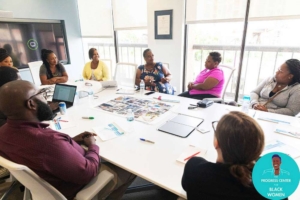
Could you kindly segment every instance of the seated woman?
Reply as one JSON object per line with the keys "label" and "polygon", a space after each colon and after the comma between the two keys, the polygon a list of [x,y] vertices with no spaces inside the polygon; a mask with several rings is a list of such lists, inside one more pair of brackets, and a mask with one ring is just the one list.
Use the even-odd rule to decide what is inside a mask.
{"label": "seated woman", "polygon": [[82,74],[84,79],[86,80],[105,81],[109,79],[109,72],[107,67],[103,61],[99,60],[99,55],[97,49],[93,48],[92,47],[89,51],[89,58],[93,60],[91,61],[86,63],[83,70]]}
{"label": "seated woman", "polygon": [[4,48],[0,48],[0,67],[7,66],[7,67],[11,67],[16,68],[14,69],[18,70],[18,68],[14,67],[13,64],[12,58],[10,57],[8,53]]}
{"label": "seated woman", "polygon": [[241,112],[234,111],[224,115],[218,123],[213,122],[214,134],[214,139],[213,143],[217,153],[217,158],[216,163],[209,162],[203,158],[199,157],[193,157],[186,163],[182,179],[182,187],[187,193],[187,199],[192,200],[205,199],[209,200],[214,199],[231,199],[229,200],[253,199],[257,200],[262,199],[266,199],[257,192],[252,183],[252,171],[255,163],[264,149],[264,135],[263,131],[256,121],[249,116]]}
{"label": "seated woman", "polygon": [[205,98],[217,98],[221,96],[221,93],[223,88],[224,80],[224,76],[223,72],[218,66],[222,59],[221,54],[217,52],[210,52],[209,55],[206,60],[205,65],[205,69],[201,71],[199,75],[197,76],[195,81],[188,84],[188,91],[182,93],[177,96],[179,96],[201,100]]}
{"label": "seated woman", "polygon": [[59,64],[56,56],[53,51],[44,49],[41,50],[43,64],[40,68],[40,78],[42,85],[49,85],[59,83],[64,83],[68,81],[68,75],[64,67],[60,62]]}
{"label": "seated woman", "polygon": [[251,92],[251,102],[250,106],[256,110],[275,113],[280,114],[293,116],[297,115],[300,111],[300,75],[300,61],[296,59],[289,59],[283,63],[277,71],[275,77],[270,77],[266,79],[258,85],[256,89]]}
{"label": "seated woman", "polygon": [[137,70],[136,75],[136,79],[135,83],[138,87],[140,84],[141,80],[144,80],[145,84],[145,89],[162,93],[170,94],[174,95],[174,90],[172,86],[169,83],[171,79],[171,75],[169,70],[163,66],[161,62],[154,62],[154,56],[151,50],[147,49],[143,51],[143,56],[146,63],[145,65],[140,65]]}

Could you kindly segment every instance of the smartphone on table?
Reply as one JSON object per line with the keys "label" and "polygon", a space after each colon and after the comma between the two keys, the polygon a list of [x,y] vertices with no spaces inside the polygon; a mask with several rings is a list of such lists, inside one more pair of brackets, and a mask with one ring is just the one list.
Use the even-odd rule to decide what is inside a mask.
{"label": "smartphone on table", "polygon": [[154,93],[155,93],[155,91],[151,91],[144,94],[146,95],[150,95]]}

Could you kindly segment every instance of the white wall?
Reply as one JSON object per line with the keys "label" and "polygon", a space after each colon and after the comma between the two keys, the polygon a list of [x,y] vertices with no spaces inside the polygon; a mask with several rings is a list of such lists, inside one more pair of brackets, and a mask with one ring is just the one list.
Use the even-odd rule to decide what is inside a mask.
{"label": "white wall", "polygon": [[16,18],[49,19],[65,20],[66,30],[71,61],[71,64],[65,66],[69,75],[70,79],[77,79],[81,73],[81,71],[84,65],[84,59],[80,28],[78,13],[77,4],[77,0],[0,0],[0,10],[11,11],[13,12],[13,17]]}
{"label": "white wall", "polygon": [[[170,83],[177,88],[176,94],[180,93],[182,89],[183,76],[183,63],[184,25],[184,14],[185,4],[184,0],[148,0],[148,47],[153,51],[155,61],[159,61],[169,63],[171,73],[173,77]],[[154,11],[161,10],[170,10],[171,8],[173,11],[173,40],[155,40],[154,17]]]}

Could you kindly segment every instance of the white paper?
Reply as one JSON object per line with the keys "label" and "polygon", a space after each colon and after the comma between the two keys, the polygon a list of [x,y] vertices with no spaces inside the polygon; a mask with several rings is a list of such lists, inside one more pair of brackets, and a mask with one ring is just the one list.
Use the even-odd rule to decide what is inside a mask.
{"label": "white paper", "polygon": [[114,122],[110,123],[105,126],[94,127],[93,129],[97,135],[101,138],[102,141],[106,141],[120,136],[124,134],[124,130],[118,125]]}
{"label": "white paper", "polygon": [[292,146],[286,144],[280,141],[276,140],[272,140],[272,141],[267,142],[264,150],[262,154],[263,155],[268,154],[266,153],[277,152],[281,152],[287,154],[293,158],[296,158],[300,156],[300,150]]}
{"label": "white paper", "polygon": [[[206,153],[207,150],[202,149],[198,147],[192,146],[187,146],[189,147],[185,149],[180,155],[177,159],[177,161],[182,162],[180,163],[185,163],[191,158],[188,157],[192,157],[204,157]],[[188,158],[189,158],[188,160],[187,158]],[[198,153],[199,152],[201,153]],[[196,154],[198,155],[195,155]]]}
{"label": "white paper", "polygon": [[157,34],[160,35],[169,35],[170,33],[170,15],[162,15],[157,17]]}
{"label": "white paper", "polygon": [[285,135],[294,137],[300,139],[300,134],[299,127],[293,126],[286,124],[278,123],[275,128],[275,132],[278,133],[283,134]]}

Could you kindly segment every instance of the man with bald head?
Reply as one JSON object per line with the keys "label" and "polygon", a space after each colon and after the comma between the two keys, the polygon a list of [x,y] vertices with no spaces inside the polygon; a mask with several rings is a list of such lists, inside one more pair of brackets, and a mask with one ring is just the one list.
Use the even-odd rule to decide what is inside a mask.
{"label": "man with bald head", "polygon": [[[48,124],[41,123],[41,121],[51,119],[53,114],[45,98],[45,89],[39,90],[31,83],[26,81],[18,80],[7,83],[0,88],[0,109],[7,117],[7,123],[0,128],[0,155],[14,162],[27,166],[52,185],[69,199],[74,198],[77,192],[89,182],[92,178],[98,174],[99,160],[99,148],[95,143],[95,138],[91,133],[85,132],[72,139],[66,134],[60,133],[48,128]],[[87,152],[76,142],[85,144],[88,148]]]}
{"label": "man with bald head", "polygon": [[[49,125],[41,122],[42,121],[51,119],[53,114],[46,100],[47,96],[47,89],[38,90],[32,83],[25,81],[18,80],[7,83],[0,88],[0,109],[7,117],[7,123],[0,128],[0,155],[14,162],[25,165],[31,169],[41,177],[53,186],[69,199],[73,199],[76,195],[92,178],[98,174],[98,171],[107,170],[114,174],[114,178],[98,195],[99,198],[116,199],[121,199],[124,193],[135,177],[135,176],[128,172],[109,163],[101,164],[101,169],[99,170],[100,163],[99,152],[99,148],[95,143],[95,134],[87,132],[82,133],[72,139],[67,135],[48,128]],[[78,144],[83,144],[89,148],[86,151]]]}

